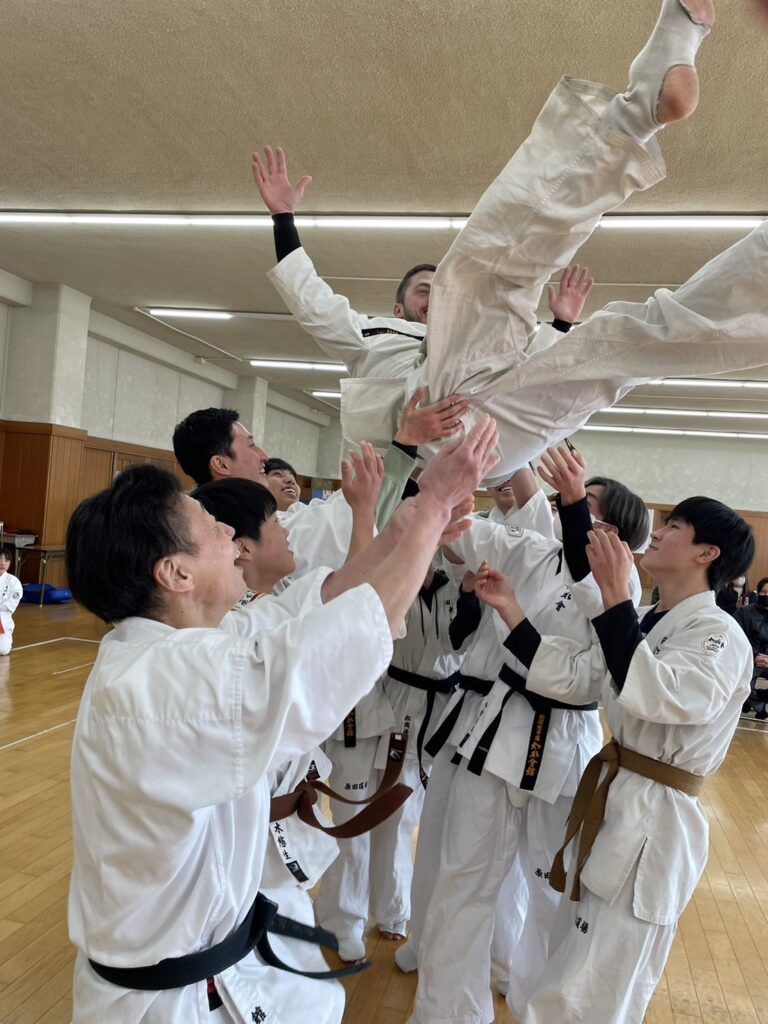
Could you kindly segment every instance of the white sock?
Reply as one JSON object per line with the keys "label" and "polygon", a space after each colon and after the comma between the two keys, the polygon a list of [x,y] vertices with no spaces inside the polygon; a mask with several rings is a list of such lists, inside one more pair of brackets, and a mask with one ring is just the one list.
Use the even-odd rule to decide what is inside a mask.
{"label": "white sock", "polygon": [[631,64],[628,91],[613,100],[606,111],[606,117],[612,124],[641,143],[645,143],[662,127],[657,120],[657,110],[666,76],[672,68],[680,66],[694,67],[695,57],[699,47],[710,31],[709,27],[696,23],[682,0],[663,0],[661,12],[655,27],[646,45]]}

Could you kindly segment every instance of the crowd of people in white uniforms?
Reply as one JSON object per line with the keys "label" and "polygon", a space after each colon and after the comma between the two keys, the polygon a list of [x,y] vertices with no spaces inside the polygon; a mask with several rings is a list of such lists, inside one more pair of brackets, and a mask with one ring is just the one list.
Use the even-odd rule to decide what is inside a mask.
{"label": "crowd of people in white uniforms", "polygon": [[[256,181],[274,219],[278,262],[270,276],[298,321],[350,372],[341,389],[343,434],[359,446],[342,465],[342,488],[326,501],[300,503],[291,464],[266,455],[233,409],[201,409],[177,425],[173,440],[178,462],[198,487],[186,496],[173,477],[149,465],[129,470],[74,512],[67,537],[67,572],[75,598],[114,628],[103,641],[77,716],[72,767],[75,860],[70,895],[70,933],[76,948],[74,1024],[188,1021],[339,1024],[345,1005],[339,977],[362,970],[369,917],[397,949],[399,968],[419,973],[411,1024],[491,1024],[492,977],[523,1024],[640,1024],[666,961],[676,924],[707,862],[707,822],[697,794],[724,759],[752,679],[753,653],[736,622],[715,605],[714,590],[747,570],[755,551],[750,528],[734,511],[711,497],[687,498],[652,535],[642,564],[659,586],[659,603],[644,609],[633,552],[648,539],[643,500],[615,480],[591,476],[573,446],[554,447],[592,414],[651,376],[713,373],[762,364],[768,300],[759,283],[766,249],[761,228],[674,293],[659,291],[644,304],[616,303],[577,325],[592,283],[584,268],[570,267],[549,294],[554,323],[533,331],[540,293],[554,272],[564,269],[607,210],[663,177],[658,128],[694,112],[698,89],[693,57],[714,22],[711,0],[663,0],[659,22],[631,71],[627,93],[565,78],[550,97],[530,136],[487,193],[439,267],[414,267],[399,288],[393,318],[364,317],[321,281],[300,242],[292,217],[310,179],[291,185],[282,150],[253,158]],[[497,506],[486,518],[473,515],[473,493],[490,484]],[[555,510],[527,464],[538,456]],[[336,950],[347,966],[330,971],[319,947]],[[603,706],[611,738],[605,744],[597,706]]]}

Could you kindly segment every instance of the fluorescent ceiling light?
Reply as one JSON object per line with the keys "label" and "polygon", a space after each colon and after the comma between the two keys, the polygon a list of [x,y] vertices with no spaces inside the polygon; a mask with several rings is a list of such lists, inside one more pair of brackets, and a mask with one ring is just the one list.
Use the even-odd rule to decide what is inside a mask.
{"label": "fluorescent ceiling light", "polygon": [[682,379],[668,378],[649,382],[650,384],[659,385],[681,387],[739,388],[754,389],[768,389],[768,381],[723,380],[719,379]]}
{"label": "fluorescent ceiling light", "polygon": [[[241,214],[122,212],[0,211],[0,225],[120,226],[237,228],[242,227],[272,227],[272,218],[266,214]],[[298,228],[421,230],[459,231],[469,219],[463,216],[387,215],[322,215],[312,216],[298,215],[295,220]],[[611,215],[602,219],[600,228],[624,230],[672,230],[681,231],[705,229],[751,230],[764,222],[764,217],[714,215],[708,216],[662,215],[634,216]]]}
{"label": "fluorescent ceiling light", "polygon": [[206,310],[150,308],[148,311],[151,316],[158,317],[170,317],[206,319],[211,320],[228,320],[233,318],[233,314],[225,311]]}
{"label": "fluorescent ceiling light", "polygon": [[600,222],[600,228],[631,230],[656,229],[685,230],[708,229],[751,230],[761,225],[766,218],[751,216],[727,216],[721,215],[699,216],[670,215],[626,216],[617,215],[604,217]]}
{"label": "fluorescent ceiling light", "polygon": [[601,410],[601,414],[654,415],[680,417],[703,417],[764,420],[768,420],[768,413],[759,413],[732,411],[686,410],[680,409],[669,409],[661,407],[646,408],[623,406],[619,405]]}
{"label": "fluorescent ceiling light", "polygon": [[255,367],[278,369],[291,369],[307,371],[314,371],[319,370],[323,371],[346,372],[346,366],[341,363],[296,361],[290,360],[262,359],[251,359],[250,364]]}
{"label": "fluorescent ceiling light", "polygon": [[337,391],[322,391],[314,390],[310,392],[312,396],[318,398],[337,399],[341,399],[341,393]]}
{"label": "fluorescent ceiling light", "polygon": [[693,430],[669,428],[646,428],[622,426],[611,426],[587,425],[580,429],[584,431],[654,435],[693,436],[708,438],[726,438],[756,440],[768,440],[768,434],[762,433],[740,432],[728,432]]}

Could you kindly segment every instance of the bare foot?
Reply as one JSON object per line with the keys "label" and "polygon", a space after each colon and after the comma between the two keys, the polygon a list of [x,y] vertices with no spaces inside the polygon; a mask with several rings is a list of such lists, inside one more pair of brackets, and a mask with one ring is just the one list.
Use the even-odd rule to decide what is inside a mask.
{"label": "bare foot", "polygon": [[379,930],[381,937],[388,940],[399,941],[405,941],[406,936],[402,934],[394,932],[386,931],[380,928]]}

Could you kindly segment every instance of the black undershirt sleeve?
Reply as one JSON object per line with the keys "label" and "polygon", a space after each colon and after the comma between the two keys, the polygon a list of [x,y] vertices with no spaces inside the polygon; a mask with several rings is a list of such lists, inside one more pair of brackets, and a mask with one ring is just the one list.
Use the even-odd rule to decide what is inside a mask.
{"label": "black undershirt sleeve", "polygon": [[558,497],[557,502],[562,530],[563,546],[563,553],[571,576],[576,583],[590,575],[590,568],[586,553],[588,541],[588,533],[593,529],[587,498],[585,497],[573,505],[562,506]]}
{"label": "black undershirt sleeve", "polygon": [[631,600],[627,600],[611,608],[591,621],[597,633],[609,671],[619,692],[624,686],[632,659],[638,646],[644,639],[635,608]]}
{"label": "black undershirt sleeve", "polygon": [[273,230],[277,262],[281,261],[293,251],[301,247],[301,242],[295,224],[294,216],[291,212],[273,215]]}
{"label": "black undershirt sleeve", "polygon": [[568,333],[573,325],[572,323],[555,318],[551,325],[558,331],[562,333]]}
{"label": "black undershirt sleeve", "polygon": [[416,460],[418,453],[418,447],[415,445],[409,445],[393,440],[392,442],[392,446],[396,447],[403,452],[409,457],[414,460]]}
{"label": "black undershirt sleeve", "polygon": [[528,619],[524,619],[521,623],[512,630],[504,642],[504,646],[520,661],[529,669],[541,643],[541,636]]}
{"label": "black undershirt sleeve", "polygon": [[460,588],[455,615],[449,626],[449,636],[454,650],[459,650],[465,641],[478,627],[481,617],[481,607],[479,599],[473,591],[467,592]]}

